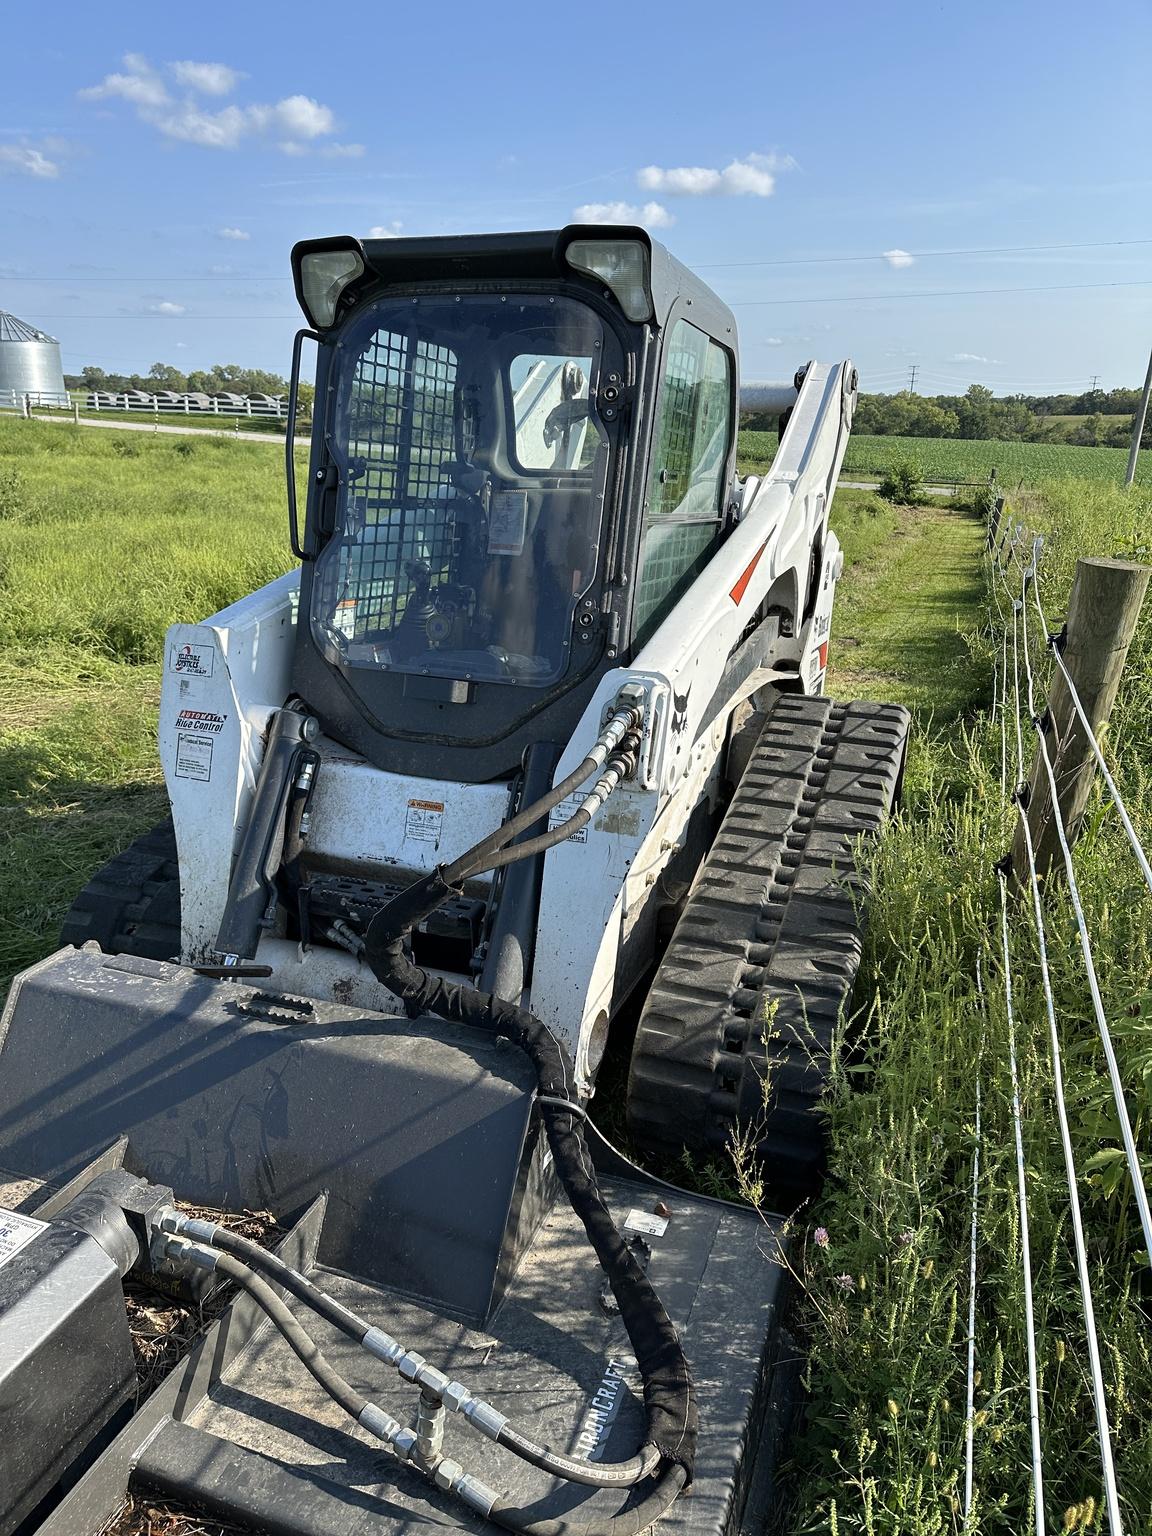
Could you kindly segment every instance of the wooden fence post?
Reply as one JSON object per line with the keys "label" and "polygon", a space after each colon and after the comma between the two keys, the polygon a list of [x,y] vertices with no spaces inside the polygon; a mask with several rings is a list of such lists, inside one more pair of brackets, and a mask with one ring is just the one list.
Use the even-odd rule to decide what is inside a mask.
{"label": "wooden fence post", "polygon": [[997,494],[992,501],[989,514],[986,547],[990,550],[994,550],[998,544],[1002,520],[1005,508],[1005,497]]}
{"label": "wooden fence post", "polygon": [[[1152,570],[1144,565],[1111,559],[1083,559],[1078,562],[1069,604],[1062,658],[1096,737],[1109,718]],[[1095,762],[1090,741],[1074,708],[1068,684],[1059,668],[1054,668],[1043,730],[1058,789],[1059,813],[1071,845],[1077,835],[1095,775]],[[1038,750],[1028,785],[1027,816],[1039,875],[1047,874],[1055,860],[1062,860],[1049,780],[1042,754]],[[1024,885],[1030,877],[1023,829],[1017,825],[1010,862],[1016,880]]]}

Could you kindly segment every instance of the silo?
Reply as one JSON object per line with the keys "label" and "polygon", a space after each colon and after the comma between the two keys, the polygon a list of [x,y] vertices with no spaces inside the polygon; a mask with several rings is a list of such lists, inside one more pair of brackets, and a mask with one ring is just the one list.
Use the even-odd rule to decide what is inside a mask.
{"label": "silo", "polygon": [[6,312],[0,311],[0,404],[20,405],[26,395],[31,397],[31,404],[65,405],[69,403],[62,370],[59,341]]}

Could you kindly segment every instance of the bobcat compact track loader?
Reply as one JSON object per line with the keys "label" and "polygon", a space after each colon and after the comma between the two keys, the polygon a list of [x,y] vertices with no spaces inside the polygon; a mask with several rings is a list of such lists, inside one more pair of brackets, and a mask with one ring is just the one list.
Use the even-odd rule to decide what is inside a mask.
{"label": "bobcat compact track loader", "polygon": [[[877,832],[897,793],[908,722],[903,710],[821,696],[840,550],[827,518],[857,394],[852,365],[808,365],[776,400],[789,411],[775,463],[764,479],[737,479],[738,359],[734,318],[713,293],[637,227],[581,227],[515,236],[303,242],[292,254],[305,338],[317,344],[316,398],[302,530],[288,428],[289,527],[300,569],[167,640],[159,737],[173,817],[97,874],[67,918],[64,948],[16,979],[0,1030],[0,1532],[100,1533],[132,1496],[206,1510],[242,1529],[330,1536],[498,1525],[534,1536],[623,1536],[643,1530],[733,1533],[770,1497],[780,1292],[779,1230],[748,1211],[662,1183],[607,1145],[586,1116],[609,1035],[637,1018],[625,1107],[635,1147],[658,1157],[720,1157],[738,1127],[755,1133],[770,1182],[788,1196],[816,1185],[822,1160],[818,1102],[836,1020],[859,963],[860,841]],[[126,1275],[201,1301],[227,1282],[237,1298],[146,1402],[137,1400],[121,1284]],[[201,1211],[268,1210],[290,1230],[275,1253],[237,1236]]]}

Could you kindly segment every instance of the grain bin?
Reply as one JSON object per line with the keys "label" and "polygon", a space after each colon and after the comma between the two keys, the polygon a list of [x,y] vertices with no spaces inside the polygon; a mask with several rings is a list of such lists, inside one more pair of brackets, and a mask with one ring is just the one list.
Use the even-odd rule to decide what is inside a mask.
{"label": "grain bin", "polygon": [[0,405],[19,406],[28,395],[31,404],[68,406],[69,400],[63,376],[59,341],[7,312],[0,311]]}

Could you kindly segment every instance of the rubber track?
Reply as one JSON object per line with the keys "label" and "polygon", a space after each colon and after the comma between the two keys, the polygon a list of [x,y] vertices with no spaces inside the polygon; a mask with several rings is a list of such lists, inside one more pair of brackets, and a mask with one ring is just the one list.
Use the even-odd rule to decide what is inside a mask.
{"label": "rubber track", "polygon": [[105,953],[135,955],[164,961],[179,956],[181,939],[179,866],[173,824],[169,819],[141,836],[105,865],[79,893],[64,921],[60,943],[77,946],[94,939]]}
{"label": "rubber track", "polygon": [[899,706],[785,695],[773,706],[659,968],[638,1025],[629,1085],[628,1110],[631,1133],[647,1148],[709,1156],[725,1153],[737,1128],[751,1133],[766,1174],[774,1186],[805,1191],[818,1184],[824,1161],[824,1128],[819,1106],[827,1082],[839,1015],[855,980],[861,956],[861,907],[868,888],[857,861],[861,837],[876,835],[898,793],[909,724],[908,712]]}

